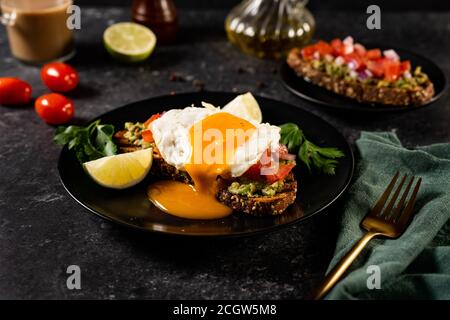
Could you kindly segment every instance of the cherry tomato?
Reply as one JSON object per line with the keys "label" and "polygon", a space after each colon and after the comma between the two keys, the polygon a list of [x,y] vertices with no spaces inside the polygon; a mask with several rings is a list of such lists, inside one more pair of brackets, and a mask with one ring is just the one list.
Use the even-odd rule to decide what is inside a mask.
{"label": "cherry tomato", "polygon": [[30,85],[26,82],[17,78],[7,77],[3,78],[0,78],[0,104],[9,105],[17,105],[26,104],[30,101],[31,97],[32,89]]}
{"label": "cherry tomato", "polygon": [[64,96],[60,94],[54,93],[50,93],[52,94],[47,94],[40,97],[35,101],[35,109],[38,114],[45,122],[49,124],[56,125],[65,124],[73,118],[74,114],[74,105],[72,101]]}
{"label": "cherry tomato", "polygon": [[77,86],[79,82],[79,78],[78,74],[74,68],[67,64],[60,62],[55,62],[44,65],[41,70],[41,78],[44,83],[50,90],[58,92],[67,92],[73,90]]}

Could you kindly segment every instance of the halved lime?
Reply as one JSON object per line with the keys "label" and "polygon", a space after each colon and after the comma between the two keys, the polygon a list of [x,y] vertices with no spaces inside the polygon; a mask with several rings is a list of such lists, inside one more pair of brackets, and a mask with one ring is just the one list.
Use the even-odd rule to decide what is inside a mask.
{"label": "halved lime", "polygon": [[111,56],[120,61],[130,63],[143,61],[148,58],[155,48],[156,42],[156,36],[150,29],[140,24],[129,22],[122,22],[110,26],[104,31],[103,38],[106,50],[111,54]]}

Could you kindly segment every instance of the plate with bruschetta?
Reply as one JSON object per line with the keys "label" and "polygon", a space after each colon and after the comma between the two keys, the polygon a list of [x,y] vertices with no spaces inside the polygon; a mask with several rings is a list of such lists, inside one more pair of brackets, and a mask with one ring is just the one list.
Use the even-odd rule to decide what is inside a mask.
{"label": "plate with bruschetta", "polygon": [[287,89],[299,97],[324,106],[355,111],[381,112],[404,111],[412,110],[429,105],[436,101],[446,89],[447,81],[443,71],[431,60],[403,49],[358,43],[351,36],[344,39],[334,39],[328,42],[320,40],[302,48],[293,48],[281,66],[280,75],[283,83]]}
{"label": "plate with bruschetta", "polygon": [[198,92],[157,97],[134,103],[115,109],[88,122],[83,126],[58,127],[54,141],[63,146],[58,165],[61,181],[71,196],[88,210],[108,220],[137,229],[175,235],[204,236],[240,236],[264,232],[302,221],[325,210],[341,196],[349,185],[353,173],[354,161],[352,151],[345,139],[335,128],[317,116],[285,103],[244,93]]}

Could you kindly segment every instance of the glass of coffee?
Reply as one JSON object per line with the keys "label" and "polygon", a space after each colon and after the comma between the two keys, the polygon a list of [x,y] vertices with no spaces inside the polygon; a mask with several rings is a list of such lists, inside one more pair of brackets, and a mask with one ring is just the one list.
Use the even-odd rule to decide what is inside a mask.
{"label": "glass of coffee", "polygon": [[73,31],[68,27],[67,20],[69,17],[68,9],[72,4],[73,0],[0,0],[0,21],[6,25],[9,41],[11,51],[14,57],[26,63],[39,64],[57,60],[66,60],[73,56],[74,50]]}

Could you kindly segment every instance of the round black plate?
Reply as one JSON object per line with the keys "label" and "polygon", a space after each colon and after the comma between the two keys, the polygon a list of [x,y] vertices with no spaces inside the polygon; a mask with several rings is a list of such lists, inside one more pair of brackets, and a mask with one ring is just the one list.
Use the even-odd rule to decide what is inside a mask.
{"label": "round black plate", "polygon": [[[345,97],[311,83],[298,76],[289,66],[286,62],[283,62],[280,68],[280,75],[282,82],[287,89],[297,96],[307,100],[324,106],[343,110],[371,112],[393,112],[414,110],[431,104],[439,99],[445,90],[447,83],[445,75],[441,69],[433,62],[426,58],[402,49],[395,48],[395,50],[400,56],[402,60],[410,60],[413,69],[417,66],[422,66],[422,70],[427,73],[435,88],[435,96],[426,104],[419,106],[402,107],[377,104],[370,104],[360,103],[355,100]],[[368,46],[369,48],[381,46]]]}
{"label": "round black plate", "polygon": [[[341,159],[335,175],[311,175],[300,165],[295,173],[299,183],[297,202],[289,208],[283,215],[271,217],[256,217],[235,213],[223,219],[215,220],[191,220],[178,218],[161,212],[147,199],[145,190],[151,179],[150,177],[138,185],[126,190],[112,190],[99,186],[86,175],[73,153],[65,147],[61,153],[58,165],[61,180],[64,186],[74,199],[92,212],[111,221],[142,230],[181,235],[200,236],[237,236],[258,233],[303,220],[322,211],[341,196],[349,184],[353,173],[354,161],[352,151],[343,136],[329,124],[316,116],[291,105],[269,99],[257,97],[263,113],[264,121],[277,125],[289,122],[298,123],[310,139],[320,145],[337,147],[344,151],[345,157]],[[113,124],[117,128],[122,128],[125,121],[145,121],[151,114],[174,108],[183,108],[192,104],[199,106],[201,101],[205,101],[222,106],[235,97],[235,93],[203,92],[201,93],[189,93],[158,97],[130,104],[99,116],[103,123]]]}

